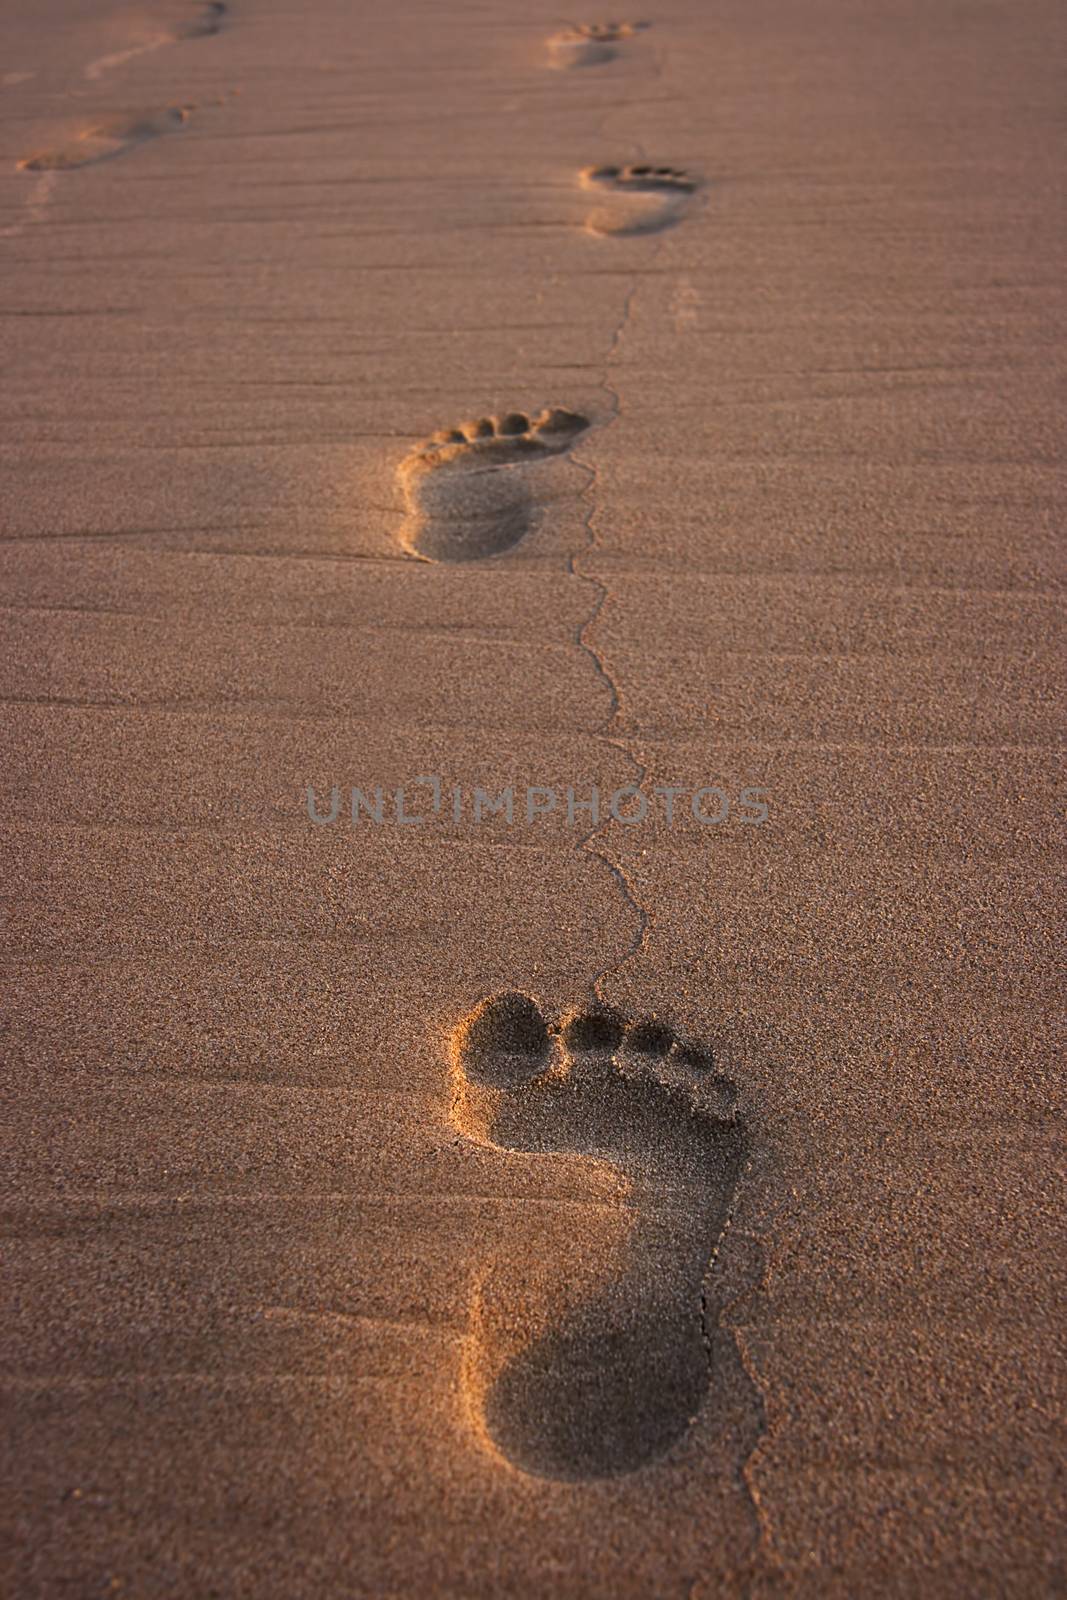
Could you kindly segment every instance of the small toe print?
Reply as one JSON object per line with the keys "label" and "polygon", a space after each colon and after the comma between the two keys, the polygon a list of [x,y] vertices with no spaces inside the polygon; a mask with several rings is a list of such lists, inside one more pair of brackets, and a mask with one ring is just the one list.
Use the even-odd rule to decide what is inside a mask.
{"label": "small toe print", "polygon": [[648,28],[650,24],[643,22],[631,23],[627,22],[607,21],[579,25],[573,30],[575,34],[601,42],[618,42]]}
{"label": "small toe print", "polygon": [[715,1065],[714,1055],[710,1047],[684,1044],[678,1047],[675,1059],[679,1066],[696,1075],[704,1076],[712,1072]]}
{"label": "small toe print", "polygon": [[666,188],[690,191],[696,186],[694,181],[684,170],[667,167],[654,167],[650,165],[643,164],[628,166],[622,170],[621,182],[640,187],[646,187],[656,190]]}
{"label": "small toe print", "polygon": [[722,1073],[713,1073],[708,1080],[708,1085],[720,1098],[723,1104],[732,1111],[738,1102],[739,1094],[738,1087],[732,1080]]}
{"label": "small toe print", "polygon": [[568,1051],[581,1052],[612,1052],[617,1049],[623,1037],[624,1028],[620,1019],[607,1012],[589,1012],[576,1014],[565,1023],[563,1030],[563,1041]]}
{"label": "small toe print", "polygon": [[673,1033],[667,1026],[652,1018],[640,1020],[633,1024],[626,1036],[626,1043],[628,1048],[643,1055],[660,1058],[668,1056],[674,1041]]}

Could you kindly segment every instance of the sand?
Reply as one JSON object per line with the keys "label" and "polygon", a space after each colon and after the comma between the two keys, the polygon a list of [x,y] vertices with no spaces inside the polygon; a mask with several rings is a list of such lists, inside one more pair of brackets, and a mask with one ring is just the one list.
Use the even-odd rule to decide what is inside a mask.
{"label": "sand", "polygon": [[[1056,902],[1063,438],[1057,381],[1064,315],[1059,6],[650,1],[639,29],[581,31],[543,3],[118,5],[51,0],[0,20],[4,652],[5,1075],[4,1590],[16,1596],[315,1596],[1051,1596],[1065,1584],[1063,1454],[1056,1402],[1063,1278]],[[596,786],[653,797],[642,824],[564,811]],[[530,998],[526,1044],[471,1021],[505,993]],[[350,788],[383,789],[382,821],[348,819]],[[474,818],[474,793],[512,786],[519,810]],[[537,419],[556,408],[582,420],[545,450]],[[694,817],[691,791],[721,789],[723,823]],[[556,811],[523,820],[528,788],[559,792]],[[764,795],[767,822],[745,822],[745,788]],[[670,824],[656,787],[685,790]],[[668,1031],[642,1055],[640,1018]]]}

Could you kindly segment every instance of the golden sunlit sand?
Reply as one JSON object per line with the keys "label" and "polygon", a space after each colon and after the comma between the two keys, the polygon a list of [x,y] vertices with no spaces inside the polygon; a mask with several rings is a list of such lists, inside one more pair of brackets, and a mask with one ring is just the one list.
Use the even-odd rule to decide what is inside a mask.
{"label": "golden sunlit sand", "polygon": [[0,16],[3,489],[5,1009],[4,1595],[494,1600],[1052,1595],[1063,1587],[1063,1454],[1051,1404],[1063,1287],[1056,1026],[1062,967],[1051,883],[1060,852],[1063,211],[1057,200],[1060,6],[683,0],[615,19],[506,0],[379,6],[45,0]]}

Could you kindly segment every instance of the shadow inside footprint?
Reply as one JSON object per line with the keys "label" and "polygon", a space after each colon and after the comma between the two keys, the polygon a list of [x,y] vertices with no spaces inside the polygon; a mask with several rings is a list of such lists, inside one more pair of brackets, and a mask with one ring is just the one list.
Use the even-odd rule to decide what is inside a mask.
{"label": "shadow inside footprint", "polygon": [[[488,1374],[481,1403],[487,1432],[505,1455],[524,1471],[561,1480],[630,1472],[660,1455],[685,1434],[700,1409],[712,1378],[719,1338],[706,1310],[705,1277],[728,1217],[745,1159],[746,1142],[731,1083],[715,1072],[710,1050],[680,1043],[664,1025],[650,1019],[629,1024],[603,1011],[574,1016],[554,1040],[533,1000],[521,995],[504,995],[483,1003],[458,1033],[454,1058],[458,1093],[455,1117],[462,1130],[510,1151],[583,1153],[608,1161],[627,1178],[636,1219],[620,1264],[600,1286],[501,1355],[490,1348],[481,1354]],[[523,1326],[523,1307],[516,1304],[504,1319],[510,1331]],[[495,1336],[487,1324],[477,1336],[490,1343]]]}
{"label": "shadow inside footprint", "polygon": [[531,528],[536,504],[525,474],[515,469],[564,453],[589,425],[587,418],[562,408],[550,408],[532,419],[523,412],[483,418],[434,434],[403,463],[399,473],[409,512],[401,537],[407,549],[429,560],[456,562],[481,559],[501,553],[518,542]]}
{"label": "shadow inside footprint", "polygon": [[28,171],[59,171],[74,170],[109,160],[149,140],[180,129],[188,120],[192,107],[168,107],[164,111],[114,119],[88,129],[68,145],[56,150],[43,152],[20,161],[19,168]]}

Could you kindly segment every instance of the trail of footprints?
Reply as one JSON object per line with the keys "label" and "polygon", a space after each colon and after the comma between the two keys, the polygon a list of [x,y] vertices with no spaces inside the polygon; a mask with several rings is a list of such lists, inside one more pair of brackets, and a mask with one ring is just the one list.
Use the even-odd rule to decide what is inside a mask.
{"label": "trail of footprints", "polygon": [[[524,1305],[530,1284],[507,1285],[498,1304],[490,1287],[480,1296],[471,1331],[470,1381],[483,1426],[497,1448],[524,1471],[552,1478],[581,1479],[633,1471],[666,1452],[685,1434],[705,1398],[712,1371],[705,1275],[724,1229],[743,1167],[747,1142],[732,1083],[716,1071],[709,1049],[684,1042],[654,1018],[630,1022],[599,1008],[576,1013],[551,1028],[531,997],[513,992],[486,1000],[458,1028],[452,1040],[453,1120],[466,1138],[534,1156],[568,1152],[609,1160],[630,1184],[637,1218],[619,1269],[578,1300],[566,1293],[567,1263],[558,1262],[559,1295]],[[430,561],[461,562],[497,556],[521,541],[537,521],[536,473],[569,450],[591,425],[589,417],[555,406],[532,416],[517,411],[442,429],[413,450],[399,468],[407,514],[401,538],[410,553]],[[665,165],[586,167],[578,181],[599,200],[586,225],[593,234],[613,236],[655,232],[679,222],[698,184],[691,175]],[[186,125],[193,107],[173,107],[99,121],[64,146],[29,156],[18,164],[27,171],[51,176],[103,162]],[[647,24],[607,21],[570,27],[548,40],[550,62],[557,67],[593,67],[612,61]],[[91,79],[154,44],[217,34],[227,7],[213,0],[176,31],[89,64]]]}
{"label": "trail of footprints", "polygon": [[[523,412],[488,418],[439,431],[405,458],[397,472],[406,509],[400,540],[410,553],[428,561],[463,562],[499,556],[517,544],[538,524],[538,484],[528,468],[551,456],[563,454],[591,423],[591,419],[554,407],[531,420]],[[596,203],[584,221],[587,232],[605,238],[658,233],[682,221],[700,184],[694,174],[668,165],[634,164],[589,166],[578,172],[578,186],[595,196]],[[609,21],[573,25],[548,39],[549,59],[554,66],[593,66],[612,61],[627,43],[651,25],[647,23]]]}
{"label": "trail of footprints", "polygon": [[551,1028],[533,998],[516,991],[487,999],[460,1025],[452,1039],[453,1121],[468,1139],[540,1157],[572,1152],[608,1161],[626,1178],[636,1217],[623,1259],[580,1293],[572,1292],[573,1256],[566,1250],[530,1277],[483,1284],[472,1320],[467,1385],[492,1444],[513,1464],[536,1475],[560,1479],[601,1477],[634,1470],[665,1453],[684,1436],[701,1407],[712,1378],[711,1352],[717,1335],[705,1278],[728,1220],[748,1143],[733,1082],[717,1071],[709,1048],[683,1041],[657,1019],[629,1021],[600,1008],[577,1012]]}
{"label": "trail of footprints", "polygon": [[[609,1162],[626,1183],[635,1219],[623,1251],[595,1278],[574,1265],[582,1252],[562,1247],[555,1262],[539,1259],[524,1273],[515,1251],[481,1275],[472,1297],[465,1390],[479,1427],[495,1449],[526,1473],[559,1480],[598,1478],[637,1470],[669,1451],[685,1436],[706,1400],[722,1345],[707,1279],[731,1213],[748,1153],[734,1084],[717,1071],[709,1048],[681,1040],[656,1019],[628,1021],[596,1005],[551,1027],[530,996],[513,991],[484,1000],[456,1029],[451,1039],[452,1122],[471,1141],[537,1158],[569,1153]],[[499,556],[536,526],[541,470],[581,438],[592,419],[557,406],[532,417],[518,411],[442,429],[412,451],[398,470],[407,513],[400,538],[411,553],[429,561],[460,562]],[[597,199],[586,230],[605,237],[656,233],[682,220],[699,184],[692,174],[669,165],[587,166],[577,181]],[[548,40],[551,65],[590,68],[611,61],[644,25],[612,22],[571,27]]]}
{"label": "trail of footprints", "polygon": [[[17,162],[19,170],[35,173],[56,174],[96,165],[122,155],[151,140],[184,128],[196,108],[190,105],[180,105],[113,116],[90,125],[64,145],[32,154]],[[224,26],[229,9],[224,0],[210,0],[194,8],[169,31],[153,33],[133,41],[124,48],[90,62],[85,69],[85,77],[94,81],[113,68],[136,56],[164,45],[217,35]],[[39,220],[32,214],[34,201],[30,200],[31,220]]]}

